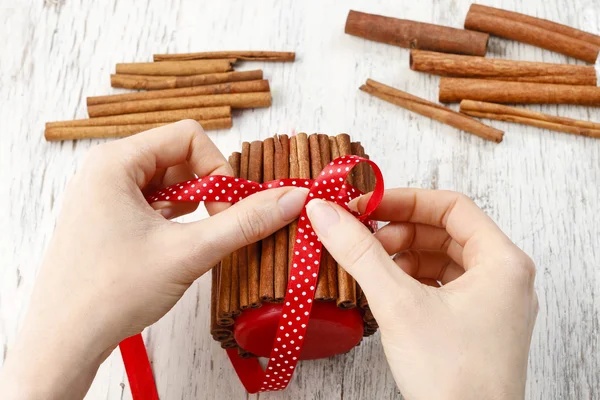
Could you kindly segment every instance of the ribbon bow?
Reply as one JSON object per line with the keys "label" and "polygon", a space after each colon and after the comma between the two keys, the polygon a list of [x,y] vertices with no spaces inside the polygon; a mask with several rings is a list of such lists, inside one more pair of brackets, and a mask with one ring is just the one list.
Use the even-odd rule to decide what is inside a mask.
{"label": "ribbon bow", "polygon": [[[257,358],[241,359],[235,349],[226,351],[241,381],[249,393],[283,390],[289,383],[299,358],[304,341],[316,288],[321,256],[322,245],[311,226],[304,206],[300,216],[293,253],[291,273],[274,342],[266,369],[261,368]],[[376,177],[376,187],[367,205],[365,213],[361,215],[354,213],[360,221],[365,222],[367,218],[378,206],[383,196],[383,178],[381,172],[375,163],[365,158],[350,155],[338,158],[327,165],[316,180],[296,178],[276,180],[261,184],[243,179],[226,176],[214,176],[204,177],[173,185],[147,197],[148,202],[164,201],[195,202],[207,201],[235,203],[255,193],[277,187],[292,186],[309,188],[309,193],[305,204],[316,198],[335,202],[348,210],[347,202],[363,194],[347,183],[346,178],[354,166],[361,162],[366,162],[372,167]],[[126,339],[119,344],[134,400],[156,400],[158,396],[150,364],[141,334]]]}

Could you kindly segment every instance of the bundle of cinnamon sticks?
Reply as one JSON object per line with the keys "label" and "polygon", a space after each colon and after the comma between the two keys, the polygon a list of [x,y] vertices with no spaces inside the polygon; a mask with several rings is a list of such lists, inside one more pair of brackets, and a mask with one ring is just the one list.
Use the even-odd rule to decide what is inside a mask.
{"label": "bundle of cinnamon sticks", "polygon": [[52,122],[46,124],[45,136],[47,140],[72,140],[88,138],[102,138],[127,136],[183,119],[196,119],[206,130],[223,129],[232,127],[231,109],[269,107],[271,103],[270,83],[263,78],[263,70],[234,71],[233,67],[239,60],[252,61],[295,61],[295,52],[247,51],[223,51],[180,54],[156,54],[153,62],[116,64],[116,74],[111,75],[111,85],[116,88],[134,89],[143,91],[111,95],[87,97],[88,119]]}
{"label": "bundle of cinnamon sticks", "polygon": [[[211,335],[226,348],[237,347],[243,356],[251,356],[238,346],[233,337],[232,328],[236,317],[246,309],[260,307],[264,302],[281,303],[284,298],[291,266],[292,252],[297,224],[293,223],[259,242],[240,249],[226,257],[213,270],[211,306]],[[315,179],[330,161],[340,156],[351,154],[367,157],[363,148],[359,142],[352,142],[348,134],[333,135],[300,133],[294,136],[278,135],[261,141],[243,142],[241,152],[233,152],[229,158],[235,176],[260,182],[286,178],[298,178]],[[374,334],[379,326],[368,309],[368,301],[353,278],[323,249],[315,296],[316,301],[335,301],[338,307],[345,309],[359,307],[364,312],[364,336]],[[370,168],[363,164],[358,164],[347,181],[361,191],[368,192],[374,188],[375,179]]]}
{"label": "bundle of cinnamon sticks", "polygon": [[[360,89],[394,104],[492,141],[501,142],[503,132],[480,123],[470,117],[479,117],[520,123],[584,136],[597,137],[597,123],[552,116],[521,109],[511,108],[495,103],[600,105],[600,90],[594,66],[550,63],[485,58],[488,34],[524,42],[594,63],[600,52],[600,36],[549,21],[509,11],[473,4],[469,10],[463,30],[351,11],[346,22],[346,33],[381,42],[410,48],[410,69],[441,76],[439,90],[439,101],[447,103],[464,101],[459,112],[369,79]],[[497,112],[473,110],[474,104],[479,108],[492,109]]]}

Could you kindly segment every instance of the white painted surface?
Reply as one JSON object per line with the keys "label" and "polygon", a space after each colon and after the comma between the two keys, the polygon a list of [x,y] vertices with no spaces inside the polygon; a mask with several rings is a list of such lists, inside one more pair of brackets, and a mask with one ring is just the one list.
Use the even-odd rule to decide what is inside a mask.
{"label": "white painted surface", "polygon": [[[530,399],[600,399],[600,316],[600,218],[599,213],[600,141],[499,122],[492,124],[507,131],[503,144],[496,145],[390,105],[357,90],[368,76],[429,99],[436,99],[438,78],[409,71],[408,51],[344,35],[343,30],[348,9],[461,27],[470,2],[466,0],[289,1],[122,1],[36,1],[31,3],[0,0],[0,258],[0,364],[14,342],[45,246],[50,238],[65,185],[88,149],[99,141],[46,143],[43,138],[44,121],[85,117],[85,96],[112,93],[108,77],[117,62],[150,60],[152,53],[237,49],[297,50],[297,62],[293,64],[243,64],[244,69],[263,67],[273,89],[273,108],[239,113],[231,130],[210,134],[225,154],[240,148],[241,141],[297,131],[336,133],[347,132],[360,141],[384,172],[387,187],[407,186],[452,189],[471,195],[537,263],[540,311],[531,349],[527,394]],[[221,349],[208,333],[209,281],[204,276],[166,317],[147,331],[149,350],[162,399],[259,398],[246,395]],[[400,399],[384,357],[377,335],[347,355],[301,364],[289,389],[285,393],[259,395],[264,399]],[[600,34],[600,3],[596,0],[483,0],[485,4],[503,7],[558,21]],[[119,355],[116,351],[99,371],[87,399],[131,398]],[[489,55],[514,59],[576,63],[560,55],[514,42],[492,39]],[[600,120],[599,109],[569,106],[531,106],[535,110],[582,119]]]}

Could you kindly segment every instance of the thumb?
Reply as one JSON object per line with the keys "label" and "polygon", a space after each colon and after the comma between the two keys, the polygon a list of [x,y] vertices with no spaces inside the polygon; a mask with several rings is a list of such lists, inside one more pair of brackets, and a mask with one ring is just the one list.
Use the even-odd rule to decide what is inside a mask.
{"label": "thumb", "polygon": [[342,267],[356,279],[372,305],[377,304],[387,303],[400,295],[412,293],[415,286],[415,281],[397,266],[386,252],[382,245],[360,221],[337,205],[318,199],[314,199],[307,204],[307,214],[317,235],[329,252]]}
{"label": "thumb", "polygon": [[[227,255],[240,248],[263,239],[291,222],[298,217],[304,205],[308,192],[306,188],[296,188],[287,187],[263,191],[255,194],[239,202],[219,213],[201,221],[185,224],[178,224],[173,227],[178,230],[174,239],[180,249],[187,249],[186,258],[190,259],[193,264],[191,268],[195,275],[194,279],[201,275]],[[188,249],[193,249],[191,254]]]}

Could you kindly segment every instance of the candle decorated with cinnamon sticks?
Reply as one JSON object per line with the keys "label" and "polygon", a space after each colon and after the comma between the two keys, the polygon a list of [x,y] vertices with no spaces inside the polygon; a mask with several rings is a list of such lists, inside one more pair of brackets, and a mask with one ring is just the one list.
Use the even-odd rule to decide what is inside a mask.
{"label": "candle decorated with cinnamon sticks", "polygon": [[483,56],[486,52],[489,35],[483,33],[412,21],[364,13],[351,10],[348,15],[345,28],[345,33],[367,39],[407,48],[413,48],[451,53]]}
{"label": "candle decorated with cinnamon sticks", "polygon": [[250,71],[236,71],[207,74],[202,74],[186,76],[157,76],[145,75],[123,74],[115,74],[111,75],[111,86],[115,88],[154,90],[181,88],[232,82],[258,80],[263,79],[263,70],[252,70]]}
{"label": "candle decorated with cinnamon sticks", "polygon": [[[297,227],[290,226],[286,229],[282,229],[259,242],[237,251],[222,260],[218,268],[219,277],[215,291],[228,300],[229,306],[225,306],[226,300],[217,301],[215,311],[215,327],[211,324],[211,331],[217,332],[218,322],[226,324],[244,314],[249,307],[259,307],[264,304],[281,302],[287,293],[288,265],[294,255],[288,250],[293,248],[295,239],[291,233],[296,234]],[[309,180],[318,177],[325,166],[333,159],[346,154],[368,157],[359,142],[351,142],[350,135],[344,134],[334,136],[300,133],[289,138],[285,135],[277,135],[263,141],[243,142],[241,152],[232,153],[229,160],[235,175],[259,182],[263,182],[290,177]],[[334,302],[339,309],[355,309],[360,304],[359,311],[363,317],[363,335],[368,336],[377,331],[377,324],[372,314],[368,313],[368,301],[352,277],[344,271],[326,251],[322,249],[315,296],[316,302]],[[358,164],[346,182],[362,192],[369,192],[374,188],[375,180],[365,164]],[[231,326],[222,326],[226,331],[214,336],[224,349],[238,347],[239,354],[246,358],[255,356],[241,347],[232,336]]]}
{"label": "candle decorated with cinnamon sticks", "polygon": [[473,4],[470,8],[464,24],[465,28],[477,31],[484,32],[497,36],[526,43],[556,52],[594,64],[600,52],[600,36],[581,31],[567,26],[550,21],[496,8]]}
{"label": "candle decorated with cinnamon sticks", "polygon": [[411,50],[410,57],[410,68],[413,70],[442,76],[489,79],[515,81],[583,85],[596,86],[597,82],[595,67],[591,66],[508,60],[471,56],[449,54],[418,50]]}

